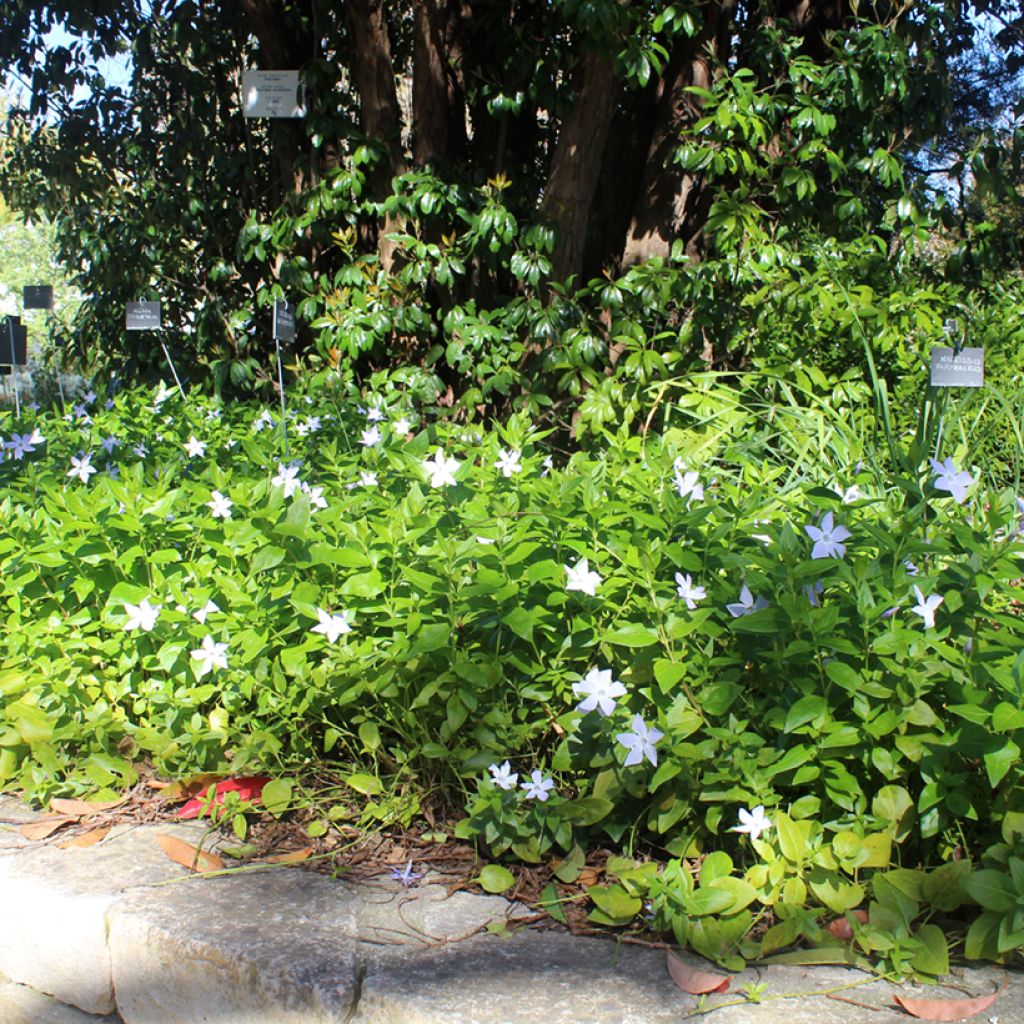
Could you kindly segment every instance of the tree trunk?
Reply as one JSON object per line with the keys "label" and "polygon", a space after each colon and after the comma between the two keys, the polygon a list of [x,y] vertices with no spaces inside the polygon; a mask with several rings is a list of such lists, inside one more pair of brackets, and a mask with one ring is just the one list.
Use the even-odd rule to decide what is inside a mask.
{"label": "tree trunk", "polygon": [[[391,193],[391,177],[405,172],[405,157],[401,142],[401,114],[396,89],[387,24],[382,0],[349,0],[347,7],[353,47],[352,71],[359,95],[363,130],[366,136],[383,144],[384,156],[366,173],[370,196],[382,199]],[[391,217],[387,215],[378,244],[382,265],[387,271],[392,268],[395,245],[384,237],[402,226]]]}
{"label": "tree trunk", "polygon": [[710,50],[719,42],[724,26],[729,26],[732,3],[706,5],[703,29],[694,39],[682,41],[673,53],[665,74],[642,184],[624,245],[622,263],[624,268],[654,257],[667,258],[675,239],[683,239],[687,256],[695,260],[700,259],[700,243],[710,202],[701,177],[679,171],[672,159],[682,133],[700,117],[701,100],[685,90],[692,85],[707,89],[711,86]]}
{"label": "tree trunk", "polygon": [[553,279],[560,281],[579,275],[583,264],[591,206],[599,179],[605,147],[620,91],[612,58],[590,50],[584,57],[575,100],[572,109],[561,125],[540,210],[541,218],[556,227],[557,239],[552,257]]}
{"label": "tree trunk", "polygon": [[446,37],[449,19],[447,0],[415,0],[414,18],[413,65],[413,161],[418,168],[430,165],[436,169],[439,163],[447,159],[449,148],[449,91]]}
{"label": "tree trunk", "polygon": [[[275,0],[240,0],[240,7],[260,45],[265,70],[292,70],[300,68],[310,56],[314,41],[308,33],[297,33],[286,23],[284,11]],[[305,183],[305,172],[298,159],[304,150],[305,134],[302,125],[274,118],[269,125],[274,173],[272,192],[276,205],[289,193],[301,192]]]}

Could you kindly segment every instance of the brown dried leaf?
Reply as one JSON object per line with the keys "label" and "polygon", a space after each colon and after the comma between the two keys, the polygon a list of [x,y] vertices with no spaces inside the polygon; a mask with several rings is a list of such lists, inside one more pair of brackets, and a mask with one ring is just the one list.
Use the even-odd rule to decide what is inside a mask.
{"label": "brown dried leaf", "polygon": [[597,884],[603,869],[591,867],[583,867],[577,879],[577,883],[582,886],[587,887]]}
{"label": "brown dried leaf", "polygon": [[24,838],[34,841],[44,839],[66,824],[74,820],[73,818],[65,815],[56,815],[44,818],[26,825],[20,826],[19,831]]}
{"label": "brown dried leaf", "polygon": [[675,984],[685,992],[696,995],[706,994],[712,992],[727,992],[732,978],[728,976],[695,969],[688,966],[669,950],[667,956],[668,971]]}
{"label": "brown dried leaf", "polygon": [[93,829],[73,837],[59,844],[60,848],[86,848],[94,845],[98,843],[108,835],[111,830],[111,826]]}
{"label": "brown dried leaf", "polygon": [[122,805],[126,802],[127,797],[123,797],[117,800],[104,802],[93,802],[71,799],[52,798],[50,802],[51,810],[60,814],[81,817],[112,809]]}
{"label": "brown dried leaf", "polygon": [[204,773],[181,780],[175,781],[162,787],[161,798],[169,802],[178,802],[187,800],[201,793],[205,793],[209,786],[221,780],[223,775],[212,773]]}
{"label": "brown dried leaf", "polygon": [[894,995],[895,1001],[912,1016],[924,1020],[938,1022],[953,1022],[965,1020],[989,1008],[997,999],[1007,985],[1009,979],[1007,974],[998,990],[990,995],[966,999],[945,998],[941,999],[916,999],[904,997],[898,994]]}
{"label": "brown dried leaf", "polygon": [[[853,929],[849,921],[846,917],[842,917],[831,922],[826,929],[833,937],[841,941],[848,941],[852,940],[854,936]],[[868,920],[868,915],[866,911],[860,910],[854,910],[849,913],[861,924],[866,924]]]}
{"label": "brown dried leaf", "polygon": [[272,864],[286,864],[297,863],[305,860],[310,857],[313,852],[313,847],[307,847],[287,853],[279,854],[266,858],[265,863]]}
{"label": "brown dried leaf", "polygon": [[175,862],[189,869],[199,873],[220,870],[225,867],[224,861],[218,856],[210,852],[202,851],[175,837],[166,835],[158,835],[156,839],[168,857]]}

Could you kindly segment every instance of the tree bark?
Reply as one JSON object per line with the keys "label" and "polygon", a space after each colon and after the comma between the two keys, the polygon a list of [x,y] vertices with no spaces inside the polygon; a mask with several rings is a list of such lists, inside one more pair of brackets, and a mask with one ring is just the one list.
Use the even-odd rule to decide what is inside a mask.
{"label": "tree bark", "polygon": [[414,11],[413,70],[413,161],[418,168],[430,165],[435,168],[447,158],[449,149],[449,91],[446,38],[449,16],[446,0],[416,0]]}
{"label": "tree bark", "polygon": [[[366,173],[370,195],[382,199],[391,193],[391,177],[405,172],[405,156],[401,142],[401,114],[397,94],[387,24],[382,0],[349,0],[347,6],[353,46],[352,69],[359,95],[363,130],[366,136],[381,142],[384,149],[383,157]],[[382,264],[387,271],[392,268],[395,245],[384,237],[401,226],[387,215],[378,244]]]}
{"label": "tree bark", "polygon": [[567,118],[563,120],[554,151],[540,212],[541,218],[556,227],[557,238],[552,258],[552,277],[559,281],[579,275],[583,264],[590,213],[601,169],[605,147],[620,92],[619,84],[611,57],[589,50],[583,59],[575,101]]}
{"label": "tree bark", "polygon": [[711,50],[720,40],[724,28],[730,21],[732,3],[706,5],[703,29],[695,38],[678,44],[666,69],[643,179],[623,249],[622,264],[624,268],[654,257],[667,258],[675,239],[683,239],[687,256],[694,260],[700,259],[702,229],[710,205],[702,177],[681,172],[671,160],[683,132],[700,118],[701,100],[685,90],[692,85],[708,89],[712,85]]}

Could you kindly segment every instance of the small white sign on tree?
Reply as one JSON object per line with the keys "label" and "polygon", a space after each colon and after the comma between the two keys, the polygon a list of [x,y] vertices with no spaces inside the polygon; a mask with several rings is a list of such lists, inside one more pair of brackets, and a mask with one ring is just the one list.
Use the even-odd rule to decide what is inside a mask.
{"label": "small white sign on tree", "polygon": [[299,71],[281,71],[248,70],[243,72],[242,83],[244,117],[250,118],[302,118],[306,116],[305,98]]}

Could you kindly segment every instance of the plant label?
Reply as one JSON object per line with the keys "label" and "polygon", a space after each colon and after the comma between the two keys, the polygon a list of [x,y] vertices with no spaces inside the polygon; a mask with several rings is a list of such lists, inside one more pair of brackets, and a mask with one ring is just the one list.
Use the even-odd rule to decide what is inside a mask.
{"label": "plant label", "polygon": [[279,341],[292,342],[295,338],[295,307],[284,300],[275,300],[273,310],[273,337]]}
{"label": "plant label", "polygon": [[0,335],[0,363],[11,366],[27,366],[27,326],[20,324],[20,318],[15,316],[8,316],[3,323]]}
{"label": "plant label", "polygon": [[301,118],[306,116],[305,100],[299,71],[272,71],[248,70],[243,72],[242,84],[244,116],[248,118]]}
{"label": "plant label", "polygon": [[53,310],[53,289],[52,285],[36,285],[23,287],[23,309],[32,309]]}
{"label": "plant label", "polygon": [[161,315],[161,307],[160,302],[140,301],[126,303],[126,309],[125,324],[126,330],[132,331],[151,330],[160,330],[162,326]]}
{"label": "plant label", "polygon": [[935,387],[981,387],[984,383],[984,348],[963,348],[958,351],[950,347],[938,346],[931,349],[931,369],[930,384]]}

